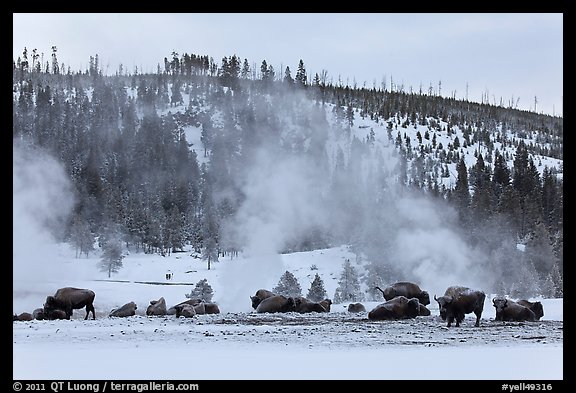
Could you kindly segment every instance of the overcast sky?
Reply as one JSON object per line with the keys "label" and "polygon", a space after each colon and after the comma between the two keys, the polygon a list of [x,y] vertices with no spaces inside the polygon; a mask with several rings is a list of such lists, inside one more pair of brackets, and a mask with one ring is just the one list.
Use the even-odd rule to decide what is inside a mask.
{"label": "overcast sky", "polygon": [[299,60],[303,59],[309,78],[325,69],[336,84],[339,79],[344,83],[380,87],[384,78],[389,89],[391,78],[396,86],[404,85],[404,91],[427,91],[431,85],[435,93],[440,88],[443,96],[454,96],[480,102],[486,94],[492,103],[518,103],[518,108],[532,110],[537,98],[536,111],[560,116],[563,112],[563,13],[244,13],[15,13],[13,17],[13,59],[20,57],[25,46],[30,53],[35,48],[49,61],[52,46],[57,46],[58,59],[74,71],[87,68],[89,57],[98,54],[102,70],[113,75],[120,64],[131,73],[136,69],[152,72],[173,52],[211,56],[220,66],[222,57],[235,54],[258,68],[263,60],[274,66],[277,76],[289,66],[294,78]]}

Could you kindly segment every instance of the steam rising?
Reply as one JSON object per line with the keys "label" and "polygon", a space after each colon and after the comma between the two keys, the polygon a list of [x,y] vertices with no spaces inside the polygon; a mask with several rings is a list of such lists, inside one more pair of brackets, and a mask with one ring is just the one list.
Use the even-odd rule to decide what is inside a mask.
{"label": "steam rising", "polygon": [[56,265],[58,249],[55,236],[62,228],[61,224],[65,222],[73,204],[71,185],[59,163],[43,151],[14,142],[13,147],[13,298],[35,294],[41,297],[40,303],[36,302],[31,307],[41,307],[46,294],[52,292],[51,280],[61,280],[65,274],[61,266]]}
{"label": "steam rising", "polygon": [[[235,272],[231,271],[222,279],[227,290],[245,312],[249,301],[248,297],[261,288],[270,289],[275,286],[284,270],[279,253],[291,239],[306,235],[313,227],[332,233],[348,233],[365,245],[370,242],[372,263],[385,263],[393,266],[394,274],[390,282],[404,280],[416,282],[431,294],[441,296],[449,285],[462,285],[489,291],[487,275],[479,266],[485,265],[485,256],[468,245],[459,234],[455,212],[444,201],[430,198],[420,194],[414,195],[398,185],[398,161],[394,146],[385,143],[366,149],[360,156],[352,157],[350,138],[332,136],[327,145],[327,155],[334,158],[334,151],[338,146],[346,153],[347,167],[353,169],[341,177],[339,187],[331,187],[334,176],[334,159],[327,174],[306,154],[284,154],[270,153],[278,150],[262,145],[257,149],[251,167],[245,174],[242,184],[245,199],[235,217],[225,224],[224,237],[242,245],[247,261]],[[378,184],[375,178],[386,179]],[[347,206],[353,206],[353,214]]]}

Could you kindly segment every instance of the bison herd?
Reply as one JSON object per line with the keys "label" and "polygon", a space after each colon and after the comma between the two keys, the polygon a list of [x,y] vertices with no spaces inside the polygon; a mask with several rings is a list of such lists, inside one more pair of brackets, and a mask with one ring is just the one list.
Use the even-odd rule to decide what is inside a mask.
{"label": "bison herd", "polygon": [[[430,304],[430,297],[428,292],[421,289],[417,284],[410,282],[397,282],[383,289],[377,287],[373,288],[382,292],[385,301],[368,312],[368,320],[398,320],[432,315],[426,306]],[[35,309],[32,314],[26,312],[14,315],[13,320],[18,321],[70,319],[74,309],[86,309],[85,321],[92,312],[92,319],[95,319],[94,299],[95,293],[88,289],[67,287],[58,289],[54,295],[48,296],[42,308]],[[479,327],[486,296],[483,291],[461,286],[449,286],[443,296],[433,298],[438,303],[440,318],[447,322],[447,327],[451,327],[453,322],[458,328],[468,313],[476,316],[474,327]],[[319,313],[330,312],[332,301],[328,298],[317,303],[301,296],[292,297],[274,293],[265,289],[259,289],[254,296],[250,296],[251,304],[256,313],[284,313],[289,312],[308,313],[315,312]],[[496,312],[495,321],[538,321],[544,314],[541,302],[530,302],[526,300],[515,301],[505,297],[497,296],[492,301]],[[173,315],[188,318],[204,314],[218,314],[220,311],[217,304],[197,299],[189,299],[167,309],[165,298],[161,297],[157,300],[151,300],[146,310],[146,316]],[[108,317],[128,317],[136,314],[137,305],[132,301],[111,311]],[[366,312],[365,306],[361,303],[350,303],[347,312],[355,313]]]}

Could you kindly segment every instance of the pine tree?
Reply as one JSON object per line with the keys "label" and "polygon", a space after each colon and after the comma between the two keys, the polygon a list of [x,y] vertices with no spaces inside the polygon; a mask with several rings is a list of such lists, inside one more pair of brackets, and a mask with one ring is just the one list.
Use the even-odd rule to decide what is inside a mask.
{"label": "pine tree", "polygon": [[283,295],[289,297],[295,297],[302,296],[302,292],[301,287],[298,281],[294,275],[290,271],[285,271],[281,277],[277,285],[272,290],[272,292],[278,295]]}
{"label": "pine tree", "polygon": [[334,298],[333,300],[335,304],[346,302],[358,302],[364,300],[364,295],[361,290],[360,283],[357,271],[351,264],[350,260],[346,259],[343,265],[343,269],[340,277],[339,284],[335,292]]}
{"label": "pine tree", "polygon": [[300,59],[298,66],[298,67],[295,78],[296,85],[299,87],[305,87],[307,83],[306,68],[305,70],[304,64],[302,59]]}
{"label": "pine tree", "polygon": [[208,283],[206,277],[196,283],[195,287],[191,291],[190,293],[185,295],[188,299],[199,299],[207,303],[211,303],[213,295],[213,290],[209,283]]}
{"label": "pine tree", "polygon": [[102,245],[103,250],[101,259],[100,264],[100,270],[104,272],[108,272],[108,277],[111,277],[111,273],[117,273],[122,266],[122,260],[124,257],[122,254],[122,247],[121,242],[117,239],[109,239],[106,243]]}
{"label": "pine tree", "polygon": [[324,287],[324,283],[322,279],[318,273],[316,273],[314,278],[308,291],[306,298],[314,302],[318,302],[327,298],[327,293]]}

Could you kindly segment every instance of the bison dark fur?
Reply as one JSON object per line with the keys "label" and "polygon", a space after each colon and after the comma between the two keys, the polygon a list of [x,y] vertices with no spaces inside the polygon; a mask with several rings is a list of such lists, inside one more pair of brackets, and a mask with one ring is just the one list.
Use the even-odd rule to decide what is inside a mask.
{"label": "bison dark fur", "polygon": [[54,310],[63,310],[66,314],[66,319],[70,319],[74,309],[81,309],[86,307],[86,315],[84,319],[87,320],[91,311],[94,320],[95,318],[95,310],[93,304],[95,297],[95,293],[91,290],[68,287],[57,289],[55,296],[48,296],[44,305],[44,309],[45,313],[54,313]]}
{"label": "bison dark fur", "polygon": [[306,298],[300,296],[295,298],[294,297],[295,311],[300,313],[321,312],[326,312],[326,310],[321,304],[317,302],[313,302]]}
{"label": "bison dark fur", "polygon": [[34,318],[32,314],[27,312],[24,312],[20,314],[14,314],[13,319],[13,321],[30,321],[34,320]]}
{"label": "bison dark fur", "polygon": [[347,311],[353,313],[366,312],[366,310],[365,306],[361,303],[352,303],[348,305]]}
{"label": "bison dark fur", "polygon": [[404,296],[397,296],[377,306],[367,314],[370,320],[390,320],[414,318],[419,315],[419,308],[420,304],[418,298],[413,298],[409,299]]}
{"label": "bison dark fur", "polygon": [[135,302],[131,301],[118,308],[113,310],[109,313],[109,317],[126,317],[133,316],[136,314],[137,306]]}
{"label": "bison dark fur", "polygon": [[33,311],[33,317],[37,320],[43,320],[45,319],[45,315],[44,310],[43,308],[38,308]]}
{"label": "bison dark fur", "polygon": [[544,315],[543,306],[541,302],[539,301],[531,302],[527,300],[521,299],[523,300],[518,300],[517,303],[526,307],[530,309],[535,315],[536,320],[540,320]]}
{"label": "bison dark fur", "polygon": [[255,294],[254,296],[250,296],[251,301],[253,309],[257,309],[258,305],[265,299],[276,295],[272,292],[268,290],[264,289],[259,289]]}
{"label": "bison dark fur", "polygon": [[527,307],[520,304],[510,299],[502,297],[495,297],[492,301],[494,306],[496,310],[496,314],[495,319],[497,321],[536,321],[536,317],[533,311]]}
{"label": "bison dark fur", "polygon": [[146,314],[148,316],[155,315],[159,316],[166,315],[167,313],[166,304],[165,300],[162,296],[158,301],[154,300],[150,301],[150,305],[147,307]]}
{"label": "bison dark fur", "polygon": [[476,317],[475,327],[479,327],[480,320],[483,310],[485,299],[485,293],[481,291],[459,286],[454,286],[447,288],[444,295],[439,298],[433,297],[439,304],[440,315],[442,319],[448,321],[447,325],[449,328],[456,319],[456,327],[459,327],[461,322],[465,319],[465,314],[474,313]]}
{"label": "bison dark fur", "polygon": [[410,282],[397,282],[383,289],[376,287],[374,288],[381,291],[386,301],[390,300],[398,296],[403,296],[409,299],[412,298],[417,298],[421,304],[426,305],[430,304],[430,299],[428,291],[423,291],[417,284]]}
{"label": "bison dark fur", "polygon": [[323,300],[322,300],[319,302],[318,303],[323,306],[326,312],[330,312],[332,301],[332,300],[327,298]]}
{"label": "bison dark fur", "polygon": [[295,311],[295,303],[293,297],[288,297],[281,295],[275,295],[265,299],[261,301],[256,309],[256,312],[261,313],[267,313],[288,312]]}

